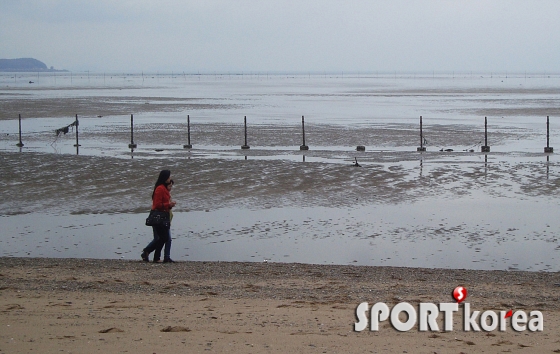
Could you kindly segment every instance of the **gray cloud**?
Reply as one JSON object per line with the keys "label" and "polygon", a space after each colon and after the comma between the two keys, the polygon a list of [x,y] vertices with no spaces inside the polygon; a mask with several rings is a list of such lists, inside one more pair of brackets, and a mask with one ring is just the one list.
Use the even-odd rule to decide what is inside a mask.
{"label": "gray cloud", "polygon": [[105,1],[38,0],[34,1],[0,1],[0,58],[34,57],[58,68],[99,71],[184,71],[188,72],[241,71],[432,71],[559,71],[560,23],[556,18],[560,8],[560,2],[551,0],[533,2],[517,0],[476,1],[450,1],[436,0],[414,1],[318,1],[260,1],[252,0],[218,1],[163,0],[157,1]]}

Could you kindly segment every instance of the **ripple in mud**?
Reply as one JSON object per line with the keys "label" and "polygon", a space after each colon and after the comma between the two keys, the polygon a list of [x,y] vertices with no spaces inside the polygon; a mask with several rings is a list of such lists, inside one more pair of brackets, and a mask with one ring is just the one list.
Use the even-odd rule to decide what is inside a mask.
{"label": "ripple in mud", "polygon": [[280,160],[175,159],[163,158],[156,160],[129,160],[84,156],[23,153],[0,153],[3,168],[0,172],[3,201],[0,205],[0,212],[9,215],[34,212],[65,213],[115,213],[144,211],[149,209],[151,190],[160,169],[171,169],[176,183],[173,196],[178,202],[177,211],[214,209],[231,206],[262,208],[289,206],[322,206],[339,207],[365,205],[373,203],[389,204],[412,203],[417,200],[440,198],[468,198],[476,192],[488,195],[515,199],[524,197],[555,198],[559,192],[558,165],[554,163],[545,164],[541,161],[512,164],[495,156],[487,165],[476,162],[450,164],[436,159],[413,163],[405,161],[384,162],[379,158],[371,165],[364,157],[364,168],[353,168],[350,164],[308,163]]}

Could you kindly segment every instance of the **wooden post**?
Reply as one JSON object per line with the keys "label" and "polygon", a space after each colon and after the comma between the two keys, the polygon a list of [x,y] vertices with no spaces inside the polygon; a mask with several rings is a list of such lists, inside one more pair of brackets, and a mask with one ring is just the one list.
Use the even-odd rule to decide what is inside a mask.
{"label": "wooden post", "polygon": [[302,116],[302,139],[303,139],[301,147],[300,145],[300,150],[309,150],[309,147],[306,145],[305,140],[305,135],[304,120],[304,116]]}
{"label": "wooden post", "polygon": [[423,137],[423,133],[422,116],[420,116],[420,147],[417,148],[417,151],[421,152],[426,151],[426,147],[423,146],[424,139]]}
{"label": "wooden post", "polygon": [[137,148],[137,144],[134,143],[133,136],[133,114],[131,114],[131,143],[127,146],[131,149]]}
{"label": "wooden post", "polygon": [[187,118],[187,136],[188,140],[187,144],[182,147],[189,149],[191,149],[192,148],[190,136],[190,115],[188,115]]}
{"label": "wooden post", "polygon": [[[544,149],[544,152],[547,153],[553,153],[553,147],[550,147],[549,144],[549,116],[547,116],[547,123],[546,121],[547,129],[547,133],[546,137],[547,145]],[[548,170],[548,166],[547,164],[547,168]],[[548,160],[548,157],[547,158]]]}
{"label": "wooden post", "polygon": [[248,146],[247,141],[247,120],[245,115],[244,117],[244,145],[241,146],[241,149],[250,149],[250,146]]}
{"label": "wooden post", "polygon": [[25,146],[24,145],[22,142],[22,137],[21,120],[21,114],[18,115],[19,119],[19,141],[16,145],[16,146],[21,147]]}
{"label": "wooden post", "polygon": [[485,145],[481,147],[481,152],[490,152],[490,146],[488,146],[487,133],[487,117],[485,117]]}
{"label": "wooden post", "polygon": [[76,113],[75,118],[76,136],[76,144],[75,142],[74,147],[79,147],[79,135],[78,128],[79,124],[78,120],[78,116]]}

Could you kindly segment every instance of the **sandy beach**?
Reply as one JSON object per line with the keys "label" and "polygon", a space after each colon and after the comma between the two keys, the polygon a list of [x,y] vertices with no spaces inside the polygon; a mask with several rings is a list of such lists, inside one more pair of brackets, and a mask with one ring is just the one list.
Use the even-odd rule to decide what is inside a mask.
{"label": "sandy beach", "polygon": [[[74,259],[0,258],[0,316],[3,329],[0,333],[0,353],[98,353],[242,352],[247,353],[364,353],[501,353],[505,352],[546,353],[560,352],[560,299],[559,295],[560,274],[553,273],[420,269],[384,267],[335,266],[290,263],[182,262],[171,264],[157,264],[134,261]],[[542,332],[514,331],[509,324],[506,331],[463,331],[462,306],[453,319],[454,331],[421,331],[397,332],[386,320],[377,331],[354,332],[356,306],[362,302],[385,302],[389,307],[404,301],[416,306],[421,302],[453,302],[451,292],[456,285],[467,287],[470,307],[479,311],[541,311],[544,319]]]}

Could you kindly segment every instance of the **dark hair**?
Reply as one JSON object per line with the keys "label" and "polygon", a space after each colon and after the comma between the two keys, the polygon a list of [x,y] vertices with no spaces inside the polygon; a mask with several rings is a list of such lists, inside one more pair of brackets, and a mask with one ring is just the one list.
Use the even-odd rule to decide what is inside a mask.
{"label": "dark hair", "polygon": [[155,190],[158,186],[163,185],[166,183],[167,179],[169,179],[171,174],[171,171],[169,170],[162,170],[159,175],[158,180],[156,181],[152,195],[152,199],[153,199],[155,192]]}

